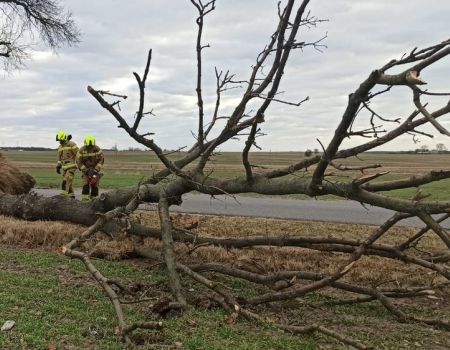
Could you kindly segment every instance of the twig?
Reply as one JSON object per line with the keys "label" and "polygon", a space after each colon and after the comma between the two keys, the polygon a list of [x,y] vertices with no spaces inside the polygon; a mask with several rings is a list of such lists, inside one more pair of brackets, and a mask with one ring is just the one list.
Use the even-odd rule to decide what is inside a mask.
{"label": "twig", "polygon": [[447,136],[450,136],[450,132],[446,129],[426,110],[425,106],[422,105],[420,99],[420,92],[412,86],[411,87],[412,91],[413,89],[413,99],[414,103],[418,109],[439,132]]}

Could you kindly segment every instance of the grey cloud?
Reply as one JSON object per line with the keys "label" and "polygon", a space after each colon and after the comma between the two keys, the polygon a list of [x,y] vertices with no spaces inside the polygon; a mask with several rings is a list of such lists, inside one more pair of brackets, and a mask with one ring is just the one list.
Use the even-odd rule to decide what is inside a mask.
{"label": "grey cloud", "polygon": [[[158,117],[146,120],[142,129],[156,132],[155,138],[163,148],[175,148],[193,143],[191,130],[196,131],[195,64],[196,11],[188,0],[131,0],[126,2],[117,0],[66,0],[66,6],[71,9],[83,32],[83,40],[78,47],[62,49],[58,55],[38,54],[36,59],[28,63],[28,69],[2,78],[2,110],[0,114],[0,144],[54,146],[54,134],[58,128],[69,128],[79,142],[86,133],[95,133],[101,144],[108,148],[115,144],[123,148],[136,145],[86,91],[87,84],[104,89],[113,89],[130,96],[121,107],[128,120],[132,120],[138,101],[133,71],[142,72],[148,48],[153,48],[153,59],[148,84],[147,104],[153,108]],[[332,135],[346,104],[347,97],[372,70],[418,45],[426,47],[449,37],[447,15],[450,11],[450,2],[441,0],[424,1],[318,0],[313,0],[310,7],[313,15],[330,20],[315,28],[302,30],[302,38],[316,39],[328,32],[324,54],[308,49],[294,53],[282,82],[283,98],[296,102],[309,94],[311,100],[298,108],[274,104],[268,111],[266,121],[261,128],[270,135],[260,139],[259,144],[266,150],[295,150],[319,147],[316,138],[326,143]],[[204,42],[212,45],[204,52],[204,84],[206,115],[210,116],[214,106],[214,66],[235,73],[240,80],[247,78],[255,58],[273,32],[276,19],[276,2],[271,0],[217,0],[217,10],[206,19]],[[390,116],[406,116],[412,108],[409,94],[398,91],[392,97],[380,98],[373,106]],[[448,59],[422,74],[431,82],[430,89],[443,91],[448,88]],[[239,90],[231,90],[224,94],[221,115],[230,113],[239,96]],[[386,149],[414,148],[411,138],[407,137],[388,145]],[[244,144],[234,141],[224,150],[240,150]],[[355,126],[362,127],[368,120],[361,117]],[[446,140],[438,135],[432,143]],[[353,145],[361,140],[352,139],[347,142]],[[443,100],[432,102],[438,107]]]}

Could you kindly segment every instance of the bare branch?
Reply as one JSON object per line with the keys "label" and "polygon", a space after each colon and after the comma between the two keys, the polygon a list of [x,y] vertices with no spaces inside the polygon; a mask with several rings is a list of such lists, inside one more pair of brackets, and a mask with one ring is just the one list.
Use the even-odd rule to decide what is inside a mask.
{"label": "bare branch", "polygon": [[33,35],[38,34],[44,44],[55,50],[64,45],[72,46],[77,44],[80,39],[80,32],[74,21],[71,13],[66,11],[60,4],[58,0],[43,0],[39,1],[29,0],[2,0],[0,3],[0,11],[3,13],[0,31],[0,57],[4,58],[4,64],[5,70],[19,68],[23,65],[23,60],[29,57],[28,51],[32,45],[29,42]]}
{"label": "bare branch", "polygon": [[191,0],[191,3],[197,8],[198,12],[198,16],[196,20],[198,27],[196,48],[197,60],[197,84],[196,88],[199,120],[198,121],[198,136],[197,141],[200,146],[202,146],[204,142],[204,113],[203,107],[202,84],[202,57],[201,53],[204,48],[208,47],[210,45],[202,46],[201,42],[203,30],[204,21],[204,17],[208,14],[215,9],[215,0],[210,1],[204,5],[201,0]]}
{"label": "bare branch", "polygon": [[173,295],[176,301],[183,307],[187,306],[186,301],[182,293],[181,288],[180,280],[175,268],[176,262],[174,253],[173,248],[172,225],[169,213],[168,202],[165,194],[162,192],[158,208],[161,230],[162,234],[162,238],[164,246],[163,254],[165,263],[167,268],[169,280],[169,284]]}
{"label": "bare branch", "polygon": [[275,98],[271,98],[260,95],[255,95],[255,97],[257,97],[261,99],[267,100],[275,102],[278,102],[283,104],[290,105],[298,107],[302,104],[307,101],[309,101],[309,96],[308,96],[302,100],[296,103],[282,100],[280,99]]}
{"label": "bare branch", "polygon": [[330,162],[330,165],[337,169],[337,170],[346,171],[356,171],[354,170],[361,171],[363,174],[364,170],[378,168],[383,166],[380,164],[375,164],[359,166],[349,166],[341,164],[335,164],[334,162]]}
{"label": "bare branch", "polygon": [[418,217],[431,229],[437,234],[446,245],[450,250],[450,237],[446,230],[438,223],[428,214],[424,212],[418,212]]}
{"label": "bare branch", "polygon": [[[139,75],[135,72],[132,73],[135,77],[137,81],[140,93],[139,107],[137,112],[136,114],[136,118],[134,124],[132,128],[135,132],[136,131],[142,118],[144,115],[145,94],[146,82],[151,62],[152,56],[152,49],[150,49],[148,53],[147,60],[142,81]],[[151,112],[147,112],[152,115],[152,110]]]}
{"label": "bare branch", "polygon": [[425,106],[422,105],[420,99],[420,92],[412,87],[413,93],[414,98],[413,99],[414,103],[418,109],[439,132],[447,136],[450,136],[450,132],[444,128],[441,124],[437,122],[435,118],[426,110]]}
{"label": "bare branch", "polygon": [[110,91],[102,90],[96,90],[98,91],[96,92],[102,96],[108,95],[111,96],[118,97],[123,99],[127,99],[127,96],[126,95],[122,95],[109,92]]}
{"label": "bare branch", "polygon": [[258,124],[257,120],[255,118],[255,121],[254,121],[244,149],[242,155],[242,159],[243,163],[246,173],[247,182],[251,182],[253,179],[252,168],[248,159],[249,152],[252,146],[255,142],[255,136],[257,132]]}

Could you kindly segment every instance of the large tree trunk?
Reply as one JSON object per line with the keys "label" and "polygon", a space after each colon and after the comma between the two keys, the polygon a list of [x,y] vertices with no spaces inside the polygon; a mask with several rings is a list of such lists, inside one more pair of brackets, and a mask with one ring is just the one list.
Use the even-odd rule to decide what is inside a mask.
{"label": "large tree trunk", "polygon": [[[84,225],[92,225],[96,220],[95,214],[107,212],[115,208],[127,205],[137,192],[137,186],[121,189],[108,191],[104,193],[97,199],[91,202],[82,202],[61,196],[45,197],[31,193],[30,194],[14,195],[0,191],[0,214],[11,216],[28,220],[61,220]],[[181,180],[176,180],[168,184],[144,185],[139,186],[139,198],[141,202],[154,203],[159,203],[159,193],[162,187],[168,189],[173,193],[177,193],[168,198],[169,204],[177,204],[181,203],[181,194],[186,192],[186,184]]]}
{"label": "large tree trunk", "polygon": [[96,213],[91,203],[86,203],[67,198],[60,196],[48,197],[44,197],[33,194],[15,195],[0,193],[0,214],[11,216],[31,221],[36,220],[59,220],[86,225],[91,225],[96,219],[94,214]]}

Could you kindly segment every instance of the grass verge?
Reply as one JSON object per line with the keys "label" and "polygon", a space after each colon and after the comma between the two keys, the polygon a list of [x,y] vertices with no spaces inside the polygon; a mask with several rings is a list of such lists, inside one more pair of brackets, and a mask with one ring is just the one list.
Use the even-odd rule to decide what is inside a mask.
{"label": "grass verge", "polygon": [[[116,322],[110,303],[79,261],[71,260],[55,252],[57,247],[82,231],[83,227],[57,222],[43,222],[31,223],[0,216],[0,324],[9,318],[17,322],[12,331],[0,333],[0,349],[47,349],[52,346],[58,349],[122,349],[123,345],[114,334]],[[254,325],[240,318],[236,324],[226,324],[227,315],[221,308],[210,308],[207,291],[187,279],[182,280],[188,299],[196,306],[181,316],[174,314],[162,319],[165,326],[162,332],[142,332],[137,335],[138,349],[240,349],[244,350],[325,349],[347,349],[342,344],[323,336],[315,335],[298,337],[279,332],[267,325]],[[441,350],[450,348],[450,333],[417,324],[401,324],[378,303],[334,306],[326,304],[338,295],[333,292],[310,293],[301,299],[251,309],[269,320],[302,325],[315,322],[355,338],[378,349],[404,350],[409,349]],[[304,249],[295,250],[287,248],[276,251],[269,248],[247,249],[243,251],[204,247],[188,255],[186,245],[176,244],[177,255],[181,261],[188,263],[212,260],[246,269],[269,272],[281,269],[300,269],[308,271],[332,271],[343,258],[340,254],[317,253]],[[299,234],[313,236],[329,236],[361,239],[375,228],[369,226],[303,222],[268,219],[208,217],[175,214],[173,218],[178,226],[189,225],[193,222],[198,222],[197,234],[232,237],[239,235],[248,236],[263,231],[267,234]],[[160,267],[149,268],[153,263],[140,260],[124,260],[116,261],[95,259],[95,265],[107,276],[131,285],[139,281],[139,292],[134,297],[145,295],[155,299],[148,303],[130,304],[125,307],[130,320],[161,320],[160,316],[152,311],[152,304],[169,296],[164,268]],[[401,263],[386,264],[386,260],[365,257],[347,277],[361,284],[376,284],[390,280],[401,286],[433,283],[435,276]],[[394,302],[409,313],[418,316],[450,320],[450,297],[447,289],[436,294],[433,299],[424,297]],[[112,259],[128,256],[134,244],[158,248],[160,243],[149,239],[142,240],[120,235],[114,240],[100,236],[88,248]],[[254,295],[261,288],[241,280],[208,275],[228,287],[237,295]],[[396,228],[382,241],[386,243],[397,242],[412,234],[412,229]],[[433,235],[427,235],[417,248],[439,252],[440,245]],[[140,221],[150,226],[157,225],[157,213],[137,213]]]}
{"label": "grass verge", "polygon": [[[113,333],[116,325],[115,316],[109,301],[94,282],[87,275],[82,264],[55,253],[38,250],[13,249],[2,246],[0,258],[0,300],[1,322],[10,319],[17,323],[10,332],[0,332],[0,349],[47,349],[53,346],[57,349],[122,349],[123,345]],[[183,315],[164,320],[165,330],[160,334],[148,333],[139,340],[141,349],[169,348],[177,348],[197,350],[224,349],[318,349],[315,339],[299,339],[291,335],[279,334],[275,337],[271,330],[257,330],[244,321],[234,325],[227,325],[224,321],[227,315],[220,309],[210,310],[199,308],[190,310]],[[158,269],[149,274],[144,267],[128,262],[96,261],[96,265],[110,277],[125,280],[138,280],[149,285],[156,284],[164,278],[164,272]],[[131,320],[156,319],[157,315],[151,313],[148,305],[127,306],[127,314]],[[164,289],[159,294],[165,294]],[[160,345],[154,346],[155,341]]]}

